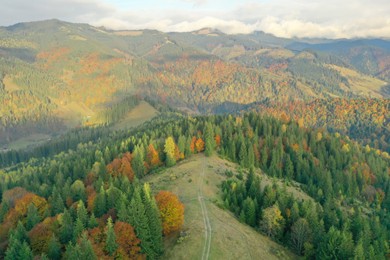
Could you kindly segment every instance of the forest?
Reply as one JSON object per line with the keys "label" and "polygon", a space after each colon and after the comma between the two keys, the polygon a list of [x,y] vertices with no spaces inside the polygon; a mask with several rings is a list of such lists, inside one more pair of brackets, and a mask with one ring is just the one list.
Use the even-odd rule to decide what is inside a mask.
{"label": "forest", "polygon": [[[292,120],[279,120],[253,112],[239,116],[225,115],[192,117],[175,114],[167,118],[158,117],[135,129],[104,134],[87,142],[80,141],[77,145],[41,158],[30,158],[0,171],[0,257],[7,259],[96,259],[114,257],[128,259],[140,258],[155,259],[162,255],[164,250],[163,241],[180,230],[184,219],[184,206],[176,195],[164,190],[156,190],[143,180],[145,176],[159,173],[196,153],[203,153],[207,156],[216,154],[240,165],[240,173],[234,174],[221,184],[221,206],[233,212],[239,220],[309,259],[315,259],[317,255],[325,259],[385,259],[389,251],[389,215],[390,201],[389,158],[376,150],[365,147],[339,134],[320,129],[315,130]],[[287,183],[299,183],[303,191],[311,196],[313,200],[301,201],[274,184],[261,188],[261,176],[257,169],[271,177],[287,179]]]}

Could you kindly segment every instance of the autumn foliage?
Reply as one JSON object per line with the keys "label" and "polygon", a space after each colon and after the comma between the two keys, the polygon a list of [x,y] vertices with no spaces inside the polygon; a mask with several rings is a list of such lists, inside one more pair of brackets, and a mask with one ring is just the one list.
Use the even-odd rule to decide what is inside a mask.
{"label": "autumn foliage", "polygon": [[151,168],[153,168],[157,167],[161,165],[161,160],[160,160],[158,151],[155,148],[153,144],[151,144],[148,146],[147,161],[148,163]]}
{"label": "autumn foliage", "polygon": [[116,237],[116,241],[119,247],[118,250],[118,254],[122,256],[125,259],[136,259],[141,255],[139,255],[141,250],[140,246],[141,240],[137,238],[136,233],[135,235],[134,229],[130,224],[123,222],[119,221],[115,223],[114,228],[115,233]]}
{"label": "autumn foliage", "polygon": [[116,177],[119,176],[126,176],[131,182],[134,178],[134,173],[131,165],[132,155],[128,152],[121,157],[123,158],[118,158],[114,159],[111,163],[107,165],[107,172],[112,175]]}
{"label": "autumn foliage", "polygon": [[205,145],[204,140],[203,142],[202,138],[199,137],[196,141],[195,145],[196,149],[196,150],[198,153],[204,151]]}
{"label": "autumn foliage", "polygon": [[180,230],[184,222],[184,205],[180,201],[178,197],[174,193],[167,191],[160,191],[156,196],[156,200],[158,207],[160,211],[163,227],[163,232],[165,236],[173,232]]}
{"label": "autumn foliage", "polygon": [[6,220],[15,223],[19,220],[23,220],[24,222],[26,214],[27,216],[27,211],[28,207],[31,203],[34,204],[37,209],[39,214],[42,216],[47,209],[48,209],[48,205],[46,200],[43,198],[32,193],[28,193],[19,199],[15,201],[15,207],[9,211],[8,216],[7,214]]}

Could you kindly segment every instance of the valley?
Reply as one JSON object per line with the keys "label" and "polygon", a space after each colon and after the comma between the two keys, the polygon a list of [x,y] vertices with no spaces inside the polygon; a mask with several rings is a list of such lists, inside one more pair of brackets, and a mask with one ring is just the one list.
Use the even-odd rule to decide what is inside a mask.
{"label": "valley", "polygon": [[171,32],[152,29],[114,29],[53,19],[0,26],[0,259],[12,260],[83,259],[364,259],[386,260],[390,254],[390,38],[335,38],[279,37],[260,31],[233,34],[209,27],[189,31]]}

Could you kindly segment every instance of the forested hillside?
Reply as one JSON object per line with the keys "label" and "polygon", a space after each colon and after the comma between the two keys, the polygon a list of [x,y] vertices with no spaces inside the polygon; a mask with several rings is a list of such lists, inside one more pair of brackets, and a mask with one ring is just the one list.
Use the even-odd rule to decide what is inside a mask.
{"label": "forested hillside", "polygon": [[[386,72],[389,66],[389,41],[324,41],[305,39],[283,39],[259,32],[247,35],[228,35],[212,29],[207,29],[186,33],[166,33],[150,30],[128,31],[113,31],[84,24],[75,24],[54,20],[38,22],[24,23],[0,28],[0,143],[5,150],[15,140],[38,133],[48,135],[47,139],[77,127],[114,123],[133,107],[133,97],[155,100],[192,113],[235,112],[253,103],[273,101],[282,103],[300,101],[326,100],[332,98],[366,98],[389,99],[389,84]],[[354,125],[359,133],[372,126],[364,121]],[[382,133],[386,141],[389,136],[387,130]],[[338,123],[331,121],[329,130]],[[385,145],[374,145],[378,148],[387,149]],[[357,139],[361,139],[360,134],[353,134]],[[363,143],[375,143],[371,139]]]}
{"label": "forested hillside", "polygon": [[[145,175],[158,175],[162,167],[173,167],[178,161],[188,158],[193,154],[204,152],[207,157],[215,153],[239,164],[244,169],[252,169],[249,174],[239,174],[221,184],[223,206],[234,212],[241,221],[259,229],[267,235],[310,259],[320,256],[326,258],[354,258],[385,259],[388,252],[390,192],[389,168],[390,164],[388,156],[366,148],[341,136],[322,130],[310,130],[293,121],[285,122],[251,113],[238,117],[231,116],[185,117],[177,115],[170,119],[156,118],[140,127],[129,131],[112,133],[87,143],[80,142],[76,148],[47,157],[28,161],[3,170],[0,175],[1,190],[0,225],[1,254],[7,259],[30,259],[34,256],[71,259],[82,257],[90,259],[110,257],[145,257],[153,259],[162,254],[164,248],[162,242],[170,233],[179,230],[183,222],[183,208],[175,195],[152,189],[142,182]],[[300,201],[272,185],[261,189],[261,180],[253,172],[253,168],[259,168],[268,175],[300,183],[302,187],[315,201]]]}

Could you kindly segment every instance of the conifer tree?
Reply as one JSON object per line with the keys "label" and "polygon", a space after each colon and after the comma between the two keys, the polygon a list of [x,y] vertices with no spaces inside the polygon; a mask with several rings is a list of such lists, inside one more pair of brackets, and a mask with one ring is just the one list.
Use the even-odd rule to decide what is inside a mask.
{"label": "conifer tree", "polygon": [[77,241],[79,237],[82,233],[85,228],[85,227],[82,222],[80,218],[77,218],[75,224],[74,223],[73,234],[73,242],[77,242]]}
{"label": "conifer tree", "polygon": [[95,213],[92,213],[88,221],[88,228],[90,229],[94,228],[98,226],[98,222],[94,214]]}
{"label": "conifer tree", "polygon": [[60,259],[61,257],[61,245],[58,240],[56,236],[53,234],[49,242],[48,247],[47,256],[51,259]]}
{"label": "conifer tree", "polygon": [[104,214],[105,214],[107,210],[106,205],[106,193],[102,185],[100,188],[100,190],[96,197],[94,201],[94,207],[93,211],[95,215],[95,216],[100,217]]}
{"label": "conifer tree", "polygon": [[77,244],[73,245],[72,242],[69,242],[66,247],[63,259],[68,260],[81,259],[81,250],[79,245]]}
{"label": "conifer tree", "polygon": [[16,260],[32,260],[33,258],[33,254],[31,249],[27,242],[23,242],[23,243],[18,253],[18,258],[17,256]]}
{"label": "conifer tree", "polygon": [[215,148],[215,144],[214,133],[211,123],[206,123],[205,132],[205,155],[209,157],[210,156],[212,155]]}
{"label": "conifer tree", "polygon": [[40,216],[36,207],[32,202],[28,207],[27,213],[26,224],[26,230],[28,231],[32,229],[35,225],[41,221],[41,216]]}
{"label": "conifer tree", "polygon": [[243,167],[247,167],[248,165],[248,157],[247,150],[246,146],[245,141],[242,141],[240,146],[239,155],[239,164]]}
{"label": "conifer tree", "polygon": [[255,163],[255,157],[254,152],[253,145],[249,145],[248,150],[248,158],[247,167],[254,167]]}
{"label": "conifer tree", "polygon": [[143,176],[145,171],[144,162],[144,157],[140,147],[136,146],[136,147],[132,155],[133,157],[133,159],[131,163],[132,165],[133,170],[137,177],[139,178]]}
{"label": "conifer tree", "polygon": [[150,188],[149,184],[145,183],[143,188],[142,197],[145,207],[145,212],[147,216],[150,229],[151,237],[153,246],[153,250],[157,256],[163,253],[164,248],[162,235],[163,233],[162,228],[162,224],[159,211],[155,200],[154,196],[151,195]]}
{"label": "conifer tree", "polygon": [[141,248],[143,253],[147,255],[153,259],[157,255],[153,248],[153,241],[149,224],[148,216],[147,218],[145,207],[142,201],[139,188],[135,188],[133,196],[130,204],[129,211],[129,217],[130,223],[135,229],[137,237],[141,240]]}
{"label": "conifer tree", "polygon": [[111,217],[109,217],[107,221],[106,229],[105,234],[106,234],[106,238],[105,251],[111,256],[113,256],[118,247],[117,243],[116,242],[116,238],[115,233],[113,227],[113,223]]}
{"label": "conifer tree", "polygon": [[83,233],[80,240],[79,244],[80,252],[80,258],[78,259],[87,260],[97,260],[97,257],[94,251],[90,241],[89,241],[87,236],[86,233]]}
{"label": "conifer tree", "polygon": [[86,209],[82,200],[81,199],[78,203],[77,208],[77,218],[80,219],[81,222],[84,227],[88,226],[87,225],[88,219],[88,214]]}
{"label": "conifer tree", "polygon": [[60,239],[63,244],[65,244],[69,242],[72,238],[73,234],[73,221],[72,217],[69,212],[65,209],[65,210],[62,216],[62,220],[60,230]]}

